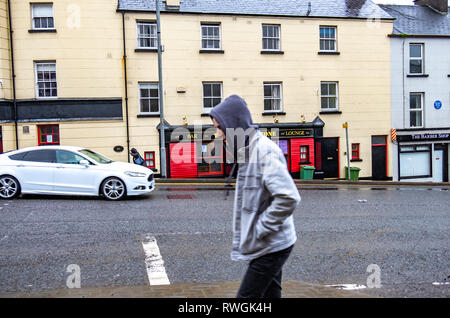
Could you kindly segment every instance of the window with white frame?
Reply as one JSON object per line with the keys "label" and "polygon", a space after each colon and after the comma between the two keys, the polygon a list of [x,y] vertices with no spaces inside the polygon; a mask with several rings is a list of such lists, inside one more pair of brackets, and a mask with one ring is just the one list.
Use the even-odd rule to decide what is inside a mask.
{"label": "window with white frame", "polygon": [[221,48],[221,29],[220,31],[221,25],[218,23],[202,23],[201,26],[201,45],[202,49],[209,50],[220,50]]}
{"label": "window with white frame", "polygon": [[320,26],[320,51],[325,52],[333,52],[337,51],[337,46],[336,44],[337,40],[336,36],[337,32],[337,28],[334,26]]}
{"label": "window with white frame", "polygon": [[410,74],[423,74],[424,72],[424,65],[423,61],[424,51],[424,45],[422,44],[410,44],[409,70]]}
{"label": "window with white frame", "polygon": [[222,83],[220,82],[204,82],[203,85],[203,105],[204,111],[205,113],[209,113],[211,109],[222,101]]}
{"label": "window with white frame", "polygon": [[53,3],[32,3],[31,5],[32,25],[32,29],[54,29]]}
{"label": "window with white frame", "polygon": [[264,83],[264,112],[281,112],[282,110],[282,83]]}
{"label": "window with white frame", "polygon": [[280,49],[280,25],[263,24],[262,27],[262,48],[263,50],[272,51],[279,51]]}
{"label": "window with white frame", "polygon": [[334,111],[338,110],[338,82],[321,82],[321,110],[324,111]]}
{"label": "window with white frame", "polygon": [[139,114],[159,114],[159,88],[158,83],[139,83]]}
{"label": "window with white frame", "polygon": [[35,62],[35,72],[36,94],[37,98],[57,98],[57,90],[56,67],[56,62]]}
{"label": "window with white frame", "polygon": [[138,22],[137,25],[137,48],[152,49],[157,49],[157,26],[155,22]]}
{"label": "window with white frame", "polygon": [[410,121],[409,122],[410,127],[423,127],[423,104],[424,94],[422,93],[410,93],[409,114]]}

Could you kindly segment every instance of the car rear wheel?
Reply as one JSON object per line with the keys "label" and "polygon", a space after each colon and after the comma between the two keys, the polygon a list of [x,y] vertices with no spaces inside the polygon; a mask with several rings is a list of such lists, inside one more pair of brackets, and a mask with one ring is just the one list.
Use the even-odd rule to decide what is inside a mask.
{"label": "car rear wheel", "polygon": [[126,187],[123,181],[118,178],[114,177],[109,177],[111,178],[108,178],[102,183],[101,188],[101,192],[104,197],[109,200],[119,200],[125,197],[126,193]]}
{"label": "car rear wheel", "polygon": [[0,176],[0,198],[3,199],[11,199],[18,196],[20,193],[20,185],[17,179],[11,176],[7,175],[2,175],[4,176]]}

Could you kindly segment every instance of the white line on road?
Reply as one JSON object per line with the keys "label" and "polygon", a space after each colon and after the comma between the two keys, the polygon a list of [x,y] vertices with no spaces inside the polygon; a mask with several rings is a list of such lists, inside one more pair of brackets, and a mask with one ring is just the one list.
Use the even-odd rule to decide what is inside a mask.
{"label": "white line on road", "polygon": [[145,261],[147,273],[150,285],[169,285],[170,282],[166,273],[163,260],[155,237],[150,235],[146,235],[142,243],[145,255]]}

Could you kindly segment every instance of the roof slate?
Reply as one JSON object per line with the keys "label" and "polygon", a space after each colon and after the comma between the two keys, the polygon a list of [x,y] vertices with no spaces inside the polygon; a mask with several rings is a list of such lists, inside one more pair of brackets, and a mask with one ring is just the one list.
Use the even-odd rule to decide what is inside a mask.
{"label": "roof slate", "polygon": [[438,13],[427,7],[423,6],[387,5],[380,5],[381,8],[392,16],[396,18],[394,22],[394,30],[393,34],[423,35],[444,36],[450,36],[450,16]]}
{"label": "roof slate", "polygon": [[[181,0],[179,12],[183,13],[218,14],[257,15],[284,16],[300,16],[321,17],[358,18],[367,18],[392,19],[391,16],[370,0]],[[155,0],[118,0],[118,11],[156,11]],[[163,0],[159,0],[161,12],[167,11]],[[311,11],[308,16],[308,3],[311,3]]]}

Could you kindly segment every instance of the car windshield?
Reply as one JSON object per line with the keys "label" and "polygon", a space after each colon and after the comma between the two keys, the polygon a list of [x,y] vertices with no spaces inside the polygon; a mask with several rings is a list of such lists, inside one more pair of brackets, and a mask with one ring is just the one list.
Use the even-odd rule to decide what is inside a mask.
{"label": "car windshield", "polygon": [[100,154],[95,152],[88,149],[82,149],[84,150],[80,150],[79,152],[87,156],[97,162],[103,164],[107,164],[113,162],[112,160]]}

